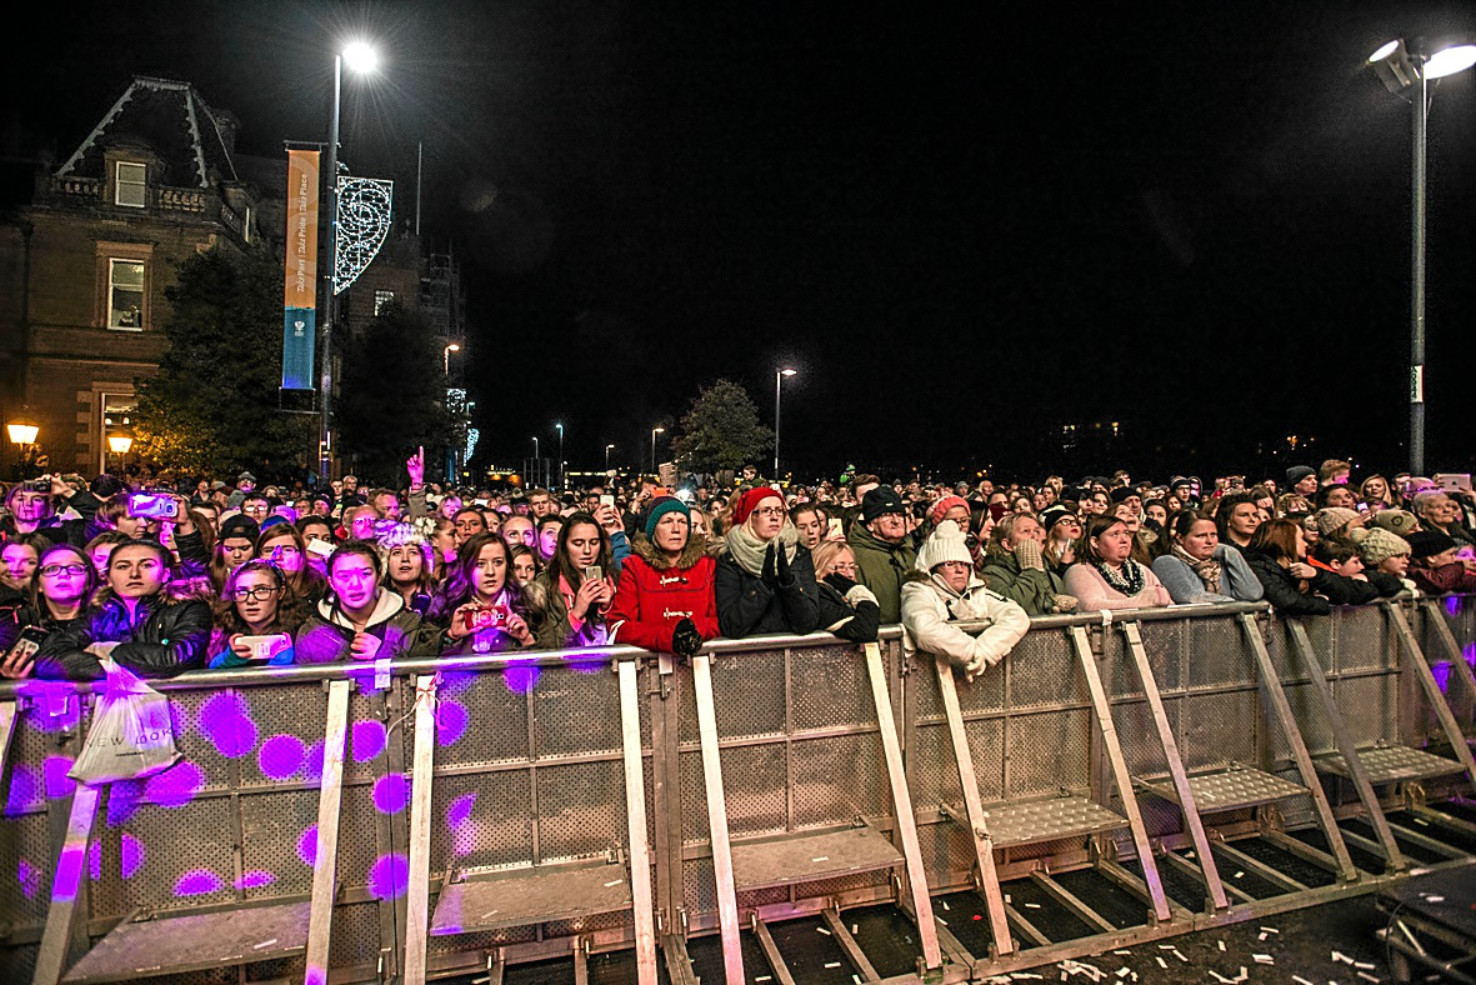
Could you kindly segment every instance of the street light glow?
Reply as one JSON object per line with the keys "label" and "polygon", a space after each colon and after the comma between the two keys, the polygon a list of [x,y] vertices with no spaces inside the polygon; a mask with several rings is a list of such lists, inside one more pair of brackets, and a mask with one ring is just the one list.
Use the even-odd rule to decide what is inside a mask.
{"label": "street light glow", "polygon": [[1371,64],[1379,62],[1390,56],[1398,48],[1401,43],[1400,39],[1394,39],[1386,43],[1369,56],[1368,63]]}
{"label": "street light glow", "polygon": [[780,370],[781,375],[785,377],[792,377],[797,375],[797,371],[791,368],[787,368]]}
{"label": "street light glow", "polygon": [[371,74],[378,68],[379,60],[376,50],[366,42],[360,41],[354,41],[346,46],[342,53],[344,61],[353,72],[360,74]]}
{"label": "street light glow", "polygon": [[1423,71],[1427,79],[1439,79],[1466,70],[1476,64],[1476,45],[1464,44],[1451,46],[1433,54],[1425,63]]}

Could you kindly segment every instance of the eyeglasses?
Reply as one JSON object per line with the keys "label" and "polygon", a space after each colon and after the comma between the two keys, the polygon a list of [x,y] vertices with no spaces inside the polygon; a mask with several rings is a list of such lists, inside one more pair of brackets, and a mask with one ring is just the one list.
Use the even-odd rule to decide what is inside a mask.
{"label": "eyeglasses", "polygon": [[64,574],[69,575],[80,575],[86,573],[87,567],[81,564],[50,564],[41,568],[40,572],[43,576],[52,577]]}
{"label": "eyeglasses", "polygon": [[287,556],[300,556],[303,552],[294,545],[271,547],[268,552],[272,558]]}
{"label": "eyeglasses", "polygon": [[245,601],[249,600],[260,601],[273,597],[279,589],[263,586],[249,589],[245,588],[236,588],[231,595],[237,601]]}
{"label": "eyeglasses", "polygon": [[761,517],[772,518],[783,517],[787,515],[788,511],[783,508],[773,507],[775,508],[762,508],[753,510],[753,514]]}

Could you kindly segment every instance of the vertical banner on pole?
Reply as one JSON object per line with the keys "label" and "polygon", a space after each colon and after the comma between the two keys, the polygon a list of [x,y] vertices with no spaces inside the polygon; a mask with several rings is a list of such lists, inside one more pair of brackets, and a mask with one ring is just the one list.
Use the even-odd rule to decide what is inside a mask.
{"label": "vertical banner on pole", "polygon": [[319,151],[289,150],[284,297],[284,329],[281,385],[283,389],[313,390],[316,313],[317,242],[319,211]]}

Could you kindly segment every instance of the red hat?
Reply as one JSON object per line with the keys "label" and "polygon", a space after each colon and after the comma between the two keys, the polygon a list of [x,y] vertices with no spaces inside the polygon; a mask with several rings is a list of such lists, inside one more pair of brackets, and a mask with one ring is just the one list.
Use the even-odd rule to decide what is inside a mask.
{"label": "red hat", "polygon": [[761,501],[772,497],[784,500],[783,494],[777,490],[769,487],[753,487],[743,493],[738,499],[732,510],[731,521],[735,526],[744,523]]}
{"label": "red hat", "polygon": [[949,495],[940,500],[929,510],[928,518],[935,526],[941,521],[949,510],[955,507],[964,507],[967,511],[969,503],[961,497],[956,495]]}

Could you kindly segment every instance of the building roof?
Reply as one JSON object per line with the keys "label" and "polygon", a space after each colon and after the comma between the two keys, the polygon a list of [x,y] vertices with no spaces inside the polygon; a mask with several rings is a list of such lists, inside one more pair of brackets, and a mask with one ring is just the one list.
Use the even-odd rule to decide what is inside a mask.
{"label": "building roof", "polygon": [[232,156],[234,121],[227,114],[212,110],[190,83],[180,81],[138,76],[56,174],[104,178],[104,148],[116,143],[142,141],[164,162],[163,184],[179,187],[208,187],[211,169],[227,180],[238,180]]}

